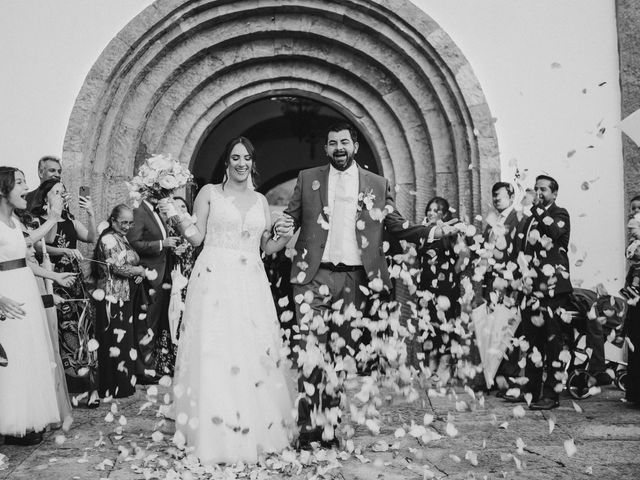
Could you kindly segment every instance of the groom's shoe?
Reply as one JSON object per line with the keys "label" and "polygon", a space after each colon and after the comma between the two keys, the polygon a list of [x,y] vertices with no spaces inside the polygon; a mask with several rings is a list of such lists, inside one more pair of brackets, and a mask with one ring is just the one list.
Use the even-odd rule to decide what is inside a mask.
{"label": "groom's shoe", "polygon": [[314,445],[312,444],[320,445],[322,441],[321,432],[314,430],[307,432],[300,432],[297,442],[296,446],[296,450],[314,450]]}
{"label": "groom's shoe", "polygon": [[340,445],[338,439],[334,437],[333,439],[329,440],[321,440],[320,445],[321,448],[328,449],[334,449],[339,450]]}

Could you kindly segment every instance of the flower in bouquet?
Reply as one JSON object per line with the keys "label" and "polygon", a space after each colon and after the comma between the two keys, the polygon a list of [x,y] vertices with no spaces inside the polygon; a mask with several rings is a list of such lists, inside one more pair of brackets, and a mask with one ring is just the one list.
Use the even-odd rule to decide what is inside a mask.
{"label": "flower in bouquet", "polygon": [[186,165],[182,164],[168,155],[160,154],[156,154],[147,159],[140,167],[137,175],[132,178],[130,182],[127,182],[130,197],[136,207],[145,199],[152,198],[159,200],[171,196],[176,189],[183,187],[193,179],[192,175]]}

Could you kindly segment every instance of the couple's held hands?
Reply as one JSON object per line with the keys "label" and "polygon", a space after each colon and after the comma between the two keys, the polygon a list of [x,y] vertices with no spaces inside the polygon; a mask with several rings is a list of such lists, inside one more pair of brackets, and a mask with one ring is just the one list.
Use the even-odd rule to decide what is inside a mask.
{"label": "couple's held hands", "polygon": [[20,303],[12,299],[6,297],[0,296],[0,320],[22,318],[27,313],[21,308],[25,303]]}
{"label": "couple's held hands", "polygon": [[289,237],[293,236],[295,224],[292,217],[286,214],[284,214],[276,220],[274,224],[274,234],[279,237]]}
{"label": "couple's held hands", "polygon": [[62,197],[58,195],[54,195],[48,202],[47,207],[48,218],[56,222],[60,222],[62,219],[62,214],[64,206],[64,201]]}

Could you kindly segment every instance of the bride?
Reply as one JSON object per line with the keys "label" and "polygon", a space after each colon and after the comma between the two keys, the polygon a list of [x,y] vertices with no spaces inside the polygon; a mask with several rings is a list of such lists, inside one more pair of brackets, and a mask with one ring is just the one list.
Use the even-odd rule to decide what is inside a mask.
{"label": "bride", "polygon": [[271,216],[266,198],[253,190],[250,178],[255,166],[254,148],[248,139],[240,137],[230,141],[225,155],[226,169],[223,184],[207,184],[199,191],[194,204],[195,220],[187,216],[180,217],[180,229],[191,244],[198,246],[204,242],[204,247],[195,264],[189,280],[174,382],[176,433],[175,440],[206,464],[246,462],[255,463],[261,454],[281,451],[291,443],[293,416],[292,394],[288,385],[278,318],[260,253],[260,248],[268,254],[278,251],[285,246],[291,235],[271,239]]}

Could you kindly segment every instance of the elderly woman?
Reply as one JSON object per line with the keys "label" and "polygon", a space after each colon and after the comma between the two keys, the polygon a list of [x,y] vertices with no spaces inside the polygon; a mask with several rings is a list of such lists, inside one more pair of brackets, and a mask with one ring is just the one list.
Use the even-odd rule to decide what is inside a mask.
{"label": "elderly woman", "polygon": [[135,295],[145,274],[145,268],[139,265],[139,256],[128,243],[126,235],[133,223],[133,211],[127,206],[121,203],[113,209],[108,219],[109,227],[102,232],[95,248],[92,274],[96,280],[97,288],[93,295],[97,301],[95,334],[98,341],[98,390],[100,397],[111,397],[120,398],[132,395],[135,391],[135,362],[137,355],[135,344],[133,309],[131,300]]}

